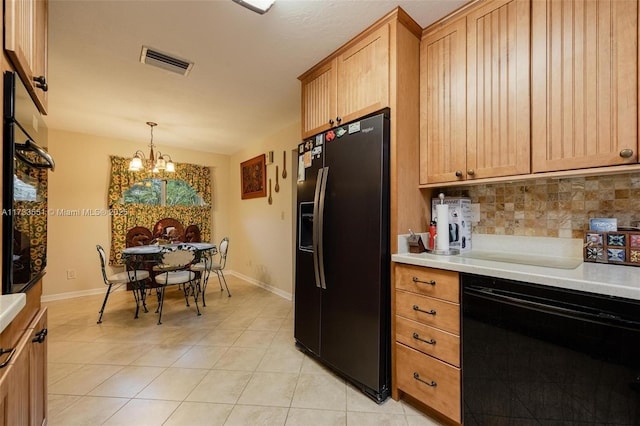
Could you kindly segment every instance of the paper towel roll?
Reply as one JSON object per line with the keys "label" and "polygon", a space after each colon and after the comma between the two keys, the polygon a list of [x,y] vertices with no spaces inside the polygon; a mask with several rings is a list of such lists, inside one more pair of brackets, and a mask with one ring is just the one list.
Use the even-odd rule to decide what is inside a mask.
{"label": "paper towel roll", "polygon": [[436,250],[447,251],[449,250],[449,206],[445,204],[436,204],[436,212],[437,222],[436,229],[437,233],[436,244]]}

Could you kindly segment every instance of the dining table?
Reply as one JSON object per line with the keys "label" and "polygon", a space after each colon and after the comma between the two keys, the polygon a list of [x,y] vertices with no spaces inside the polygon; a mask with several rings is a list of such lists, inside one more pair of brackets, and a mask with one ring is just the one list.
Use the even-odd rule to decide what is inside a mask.
{"label": "dining table", "polygon": [[158,273],[154,266],[159,265],[162,261],[163,254],[181,247],[187,247],[193,250],[195,254],[193,263],[197,263],[201,260],[203,255],[212,256],[217,253],[217,248],[216,244],[207,242],[177,242],[179,243],[146,245],[138,246],[133,246],[123,249],[121,258],[127,271],[145,270],[149,271],[149,279],[140,281],[132,280],[128,289],[134,292],[136,303],[136,318],[141,303],[145,313],[148,312],[146,304],[146,291],[156,287],[154,278]]}

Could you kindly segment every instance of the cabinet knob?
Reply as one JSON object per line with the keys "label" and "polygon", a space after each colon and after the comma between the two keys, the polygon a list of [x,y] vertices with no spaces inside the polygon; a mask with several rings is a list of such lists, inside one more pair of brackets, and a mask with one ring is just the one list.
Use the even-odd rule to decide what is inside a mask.
{"label": "cabinet knob", "polygon": [[458,170],[455,172],[455,176],[459,178],[463,176],[463,175],[462,171]]}
{"label": "cabinet knob", "polygon": [[334,121],[335,120],[331,119],[330,118],[329,123],[332,127],[334,123]]}
{"label": "cabinet knob", "polygon": [[36,333],[34,338],[32,340],[33,343],[43,343],[48,333],[48,329],[45,328],[40,331],[41,332]]}
{"label": "cabinet knob", "polygon": [[468,169],[467,173],[469,176],[473,176],[475,175],[475,171],[472,169]]}
{"label": "cabinet knob", "polygon": [[634,151],[631,149],[622,149],[619,154],[621,158],[631,158],[633,155]]}
{"label": "cabinet knob", "polygon": [[40,89],[41,89],[45,92],[49,91],[48,90],[48,84],[47,84],[45,76],[35,76],[37,77],[33,77],[34,82],[36,83],[35,86]]}
{"label": "cabinet knob", "polygon": [[338,116],[336,119],[337,123],[340,123],[342,120],[342,118]]}

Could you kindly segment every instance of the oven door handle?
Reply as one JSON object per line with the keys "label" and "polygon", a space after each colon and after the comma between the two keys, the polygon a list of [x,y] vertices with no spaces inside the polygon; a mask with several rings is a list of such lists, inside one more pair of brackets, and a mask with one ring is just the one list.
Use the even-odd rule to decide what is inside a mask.
{"label": "oven door handle", "polygon": [[513,296],[509,296],[492,291],[490,288],[478,287],[465,287],[464,293],[489,300],[495,300],[547,312],[570,317],[579,318],[599,323],[604,323],[621,327],[637,329],[640,325],[637,321],[626,319],[622,317],[605,312],[601,312],[595,313],[562,307],[544,303],[537,302]]}
{"label": "oven door handle", "polygon": [[[53,172],[55,168],[55,163],[50,154],[32,140],[31,139],[27,139],[24,144],[15,143],[15,156],[23,162],[32,167],[40,169],[51,169]],[[24,154],[24,152],[34,152],[45,162],[38,162],[34,161]]]}

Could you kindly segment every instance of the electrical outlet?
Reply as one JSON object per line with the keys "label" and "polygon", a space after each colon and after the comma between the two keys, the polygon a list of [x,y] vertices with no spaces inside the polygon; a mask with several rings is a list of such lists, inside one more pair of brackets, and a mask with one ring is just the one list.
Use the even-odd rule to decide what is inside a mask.
{"label": "electrical outlet", "polygon": [[74,269],[68,269],[66,270],[67,278],[68,280],[75,279],[76,279],[76,270]]}

